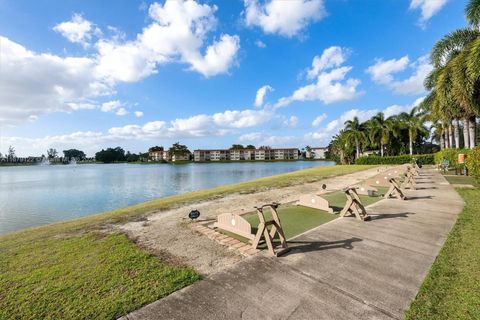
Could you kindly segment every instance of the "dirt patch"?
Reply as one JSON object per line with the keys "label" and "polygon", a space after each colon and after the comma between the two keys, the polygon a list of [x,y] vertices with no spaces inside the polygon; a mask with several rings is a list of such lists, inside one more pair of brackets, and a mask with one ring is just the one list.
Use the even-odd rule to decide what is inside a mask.
{"label": "dirt patch", "polygon": [[236,193],[215,199],[210,199],[194,203],[187,204],[173,209],[151,214],[147,217],[146,221],[130,222],[120,226],[120,229],[142,247],[152,253],[159,252],[173,256],[175,261],[192,266],[200,273],[207,275],[223,269],[243,259],[239,253],[218,244],[188,227],[188,213],[195,208],[201,212],[200,220],[216,219],[217,215],[227,212],[241,214],[252,211],[255,205],[275,201],[283,204],[295,201],[301,194],[310,193],[322,193],[322,184],[326,184],[328,191],[342,189],[350,185],[358,183],[388,169],[386,167],[376,168],[305,184],[245,194]]}

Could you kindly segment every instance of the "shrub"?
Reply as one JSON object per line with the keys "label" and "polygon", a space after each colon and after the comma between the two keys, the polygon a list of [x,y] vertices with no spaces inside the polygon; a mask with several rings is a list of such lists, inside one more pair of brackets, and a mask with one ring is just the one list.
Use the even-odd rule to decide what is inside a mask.
{"label": "shrub", "polygon": [[466,159],[466,165],[469,172],[469,175],[473,176],[477,181],[480,181],[480,147],[478,146],[470,150],[468,155]]}
{"label": "shrub", "polygon": [[413,155],[387,156],[383,157],[379,156],[375,156],[361,157],[356,160],[356,164],[370,165],[379,164],[402,164],[411,163],[415,160],[422,164],[434,164],[434,154],[424,154],[422,155]]}
{"label": "shrub", "polygon": [[448,160],[451,167],[456,167],[458,164],[458,155],[463,153],[467,155],[467,159],[470,152],[470,150],[466,149],[447,148],[436,153],[435,154],[435,164],[440,164],[442,159],[444,158]]}

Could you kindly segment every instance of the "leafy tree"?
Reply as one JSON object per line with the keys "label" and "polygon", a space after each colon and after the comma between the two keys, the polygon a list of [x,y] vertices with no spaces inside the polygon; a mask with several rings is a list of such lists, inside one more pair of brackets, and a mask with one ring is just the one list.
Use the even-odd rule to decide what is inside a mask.
{"label": "leafy tree", "polygon": [[353,140],[355,144],[356,150],[356,158],[358,159],[360,156],[360,149],[361,145],[366,139],[365,128],[359,121],[358,117],[354,117],[354,119],[352,120],[348,120],[344,123],[345,125],[345,134],[347,138]]}
{"label": "leafy tree", "polygon": [[134,153],[130,153],[130,151],[127,151],[126,155],[125,155],[127,163],[128,162],[136,162],[140,160],[140,156]]}
{"label": "leafy tree", "polygon": [[98,161],[105,163],[111,163],[115,162],[124,161],[126,160],[125,153],[125,152],[121,147],[118,147],[114,148],[108,148],[105,150],[103,149],[95,154],[95,158],[97,162]]}
{"label": "leafy tree", "polygon": [[247,149],[253,149],[257,148],[253,145],[250,144],[245,147]]}
{"label": "leafy tree", "polygon": [[239,149],[244,149],[244,146],[240,144],[232,144],[232,147],[231,145],[230,150]]}
{"label": "leafy tree", "polygon": [[56,149],[52,148],[51,148],[47,150],[47,153],[48,159],[53,159],[57,157],[58,153]]}
{"label": "leafy tree", "polygon": [[15,151],[14,147],[10,145],[8,149],[7,157],[7,161],[10,162],[12,162],[16,157]]}
{"label": "leafy tree", "polygon": [[409,139],[409,147],[410,155],[413,155],[413,143],[421,133],[428,135],[429,131],[425,125],[425,120],[422,114],[418,112],[417,106],[415,107],[408,113],[404,112],[399,115],[399,119],[403,120],[405,127],[408,131]]}
{"label": "leafy tree", "polygon": [[83,151],[75,149],[69,149],[67,150],[63,150],[64,158],[70,159],[74,158],[77,160],[84,160],[86,159],[86,155]]}
{"label": "leafy tree", "polygon": [[334,160],[343,164],[350,163],[356,150],[352,149],[352,145],[348,143],[348,135],[345,130],[342,129],[337,135],[333,137],[333,139],[328,148],[327,158]]}
{"label": "leafy tree", "polygon": [[480,112],[480,101],[478,93],[480,88],[480,0],[469,0],[465,10],[465,15],[469,26],[449,33],[436,43],[432,49],[430,56],[434,69],[425,81],[426,88],[432,90],[427,103],[432,111],[432,115],[436,120],[440,120],[444,125],[443,133],[445,146],[453,147],[453,141],[455,137],[455,147],[460,147],[458,132],[459,125],[458,120],[463,119],[463,128],[464,144],[466,148],[473,148],[476,143],[476,117]]}
{"label": "leafy tree", "polygon": [[187,146],[186,145],[182,145],[178,142],[175,142],[169,149],[170,154],[173,155],[184,155],[188,153],[190,153]]}
{"label": "leafy tree", "polygon": [[164,148],[161,146],[156,146],[149,148],[148,151],[151,152],[160,151],[164,151]]}

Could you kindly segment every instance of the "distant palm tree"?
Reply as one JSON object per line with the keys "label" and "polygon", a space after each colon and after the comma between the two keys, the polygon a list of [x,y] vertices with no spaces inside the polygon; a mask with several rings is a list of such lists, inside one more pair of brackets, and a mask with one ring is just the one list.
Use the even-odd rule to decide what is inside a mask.
{"label": "distant palm tree", "polygon": [[409,139],[409,147],[410,155],[413,155],[413,141],[415,141],[420,133],[427,135],[429,134],[429,130],[426,128],[425,123],[424,115],[421,113],[419,113],[417,107],[414,107],[409,113],[405,112],[401,113],[398,117],[403,122],[404,126],[408,131]]}
{"label": "distant palm tree", "polygon": [[[394,121],[396,119],[391,117],[386,120],[383,112],[378,112],[372,119],[368,121],[369,125],[368,127],[369,131],[369,137],[374,145],[380,145],[380,153],[383,158],[385,146],[389,144],[392,135],[396,137],[399,135],[399,129],[398,122]],[[378,144],[372,141],[378,139]]]}
{"label": "distant palm tree", "polygon": [[364,127],[359,121],[358,117],[354,117],[353,120],[348,120],[344,123],[345,125],[345,132],[347,139],[351,139],[355,142],[356,152],[356,158],[357,160],[360,156],[360,144],[366,140],[366,136],[365,132]]}
{"label": "distant palm tree", "polygon": [[346,151],[348,147],[348,141],[347,136],[345,132],[346,131],[342,129],[338,134],[334,136],[332,141],[331,148],[333,153],[338,154],[340,161],[341,164],[346,164]]}

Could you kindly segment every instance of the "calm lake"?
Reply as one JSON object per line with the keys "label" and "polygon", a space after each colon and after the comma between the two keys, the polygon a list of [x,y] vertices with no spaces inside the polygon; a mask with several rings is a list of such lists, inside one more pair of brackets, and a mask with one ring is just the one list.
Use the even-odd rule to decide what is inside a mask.
{"label": "calm lake", "polygon": [[138,165],[132,164],[99,164],[5,167],[0,167],[0,234],[25,228],[88,215],[108,210],[134,205],[151,199],[229,184],[323,165],[334,165],[334,162],[322,161],[294,161],[296,162],[220,163],[171,165],[167,164]]}

